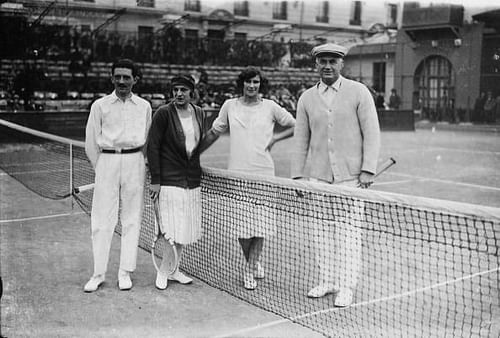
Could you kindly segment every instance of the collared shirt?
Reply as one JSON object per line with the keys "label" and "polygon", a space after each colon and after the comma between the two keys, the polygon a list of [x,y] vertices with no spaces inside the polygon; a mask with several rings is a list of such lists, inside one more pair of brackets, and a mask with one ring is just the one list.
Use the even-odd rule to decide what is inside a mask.
{"label": "collared shirt", "polygon": [[333,84],[329,86],[326,84],[321,80],[317,85],[318,91],[320,95],[325,101],[325,102],[328,106],[332,106],[335,101],[340,85],[341,81],[341,77],[339,77]]}
{"label": "collared shirt", "polygon": [[146,143],[147,134],[151,124],[152,111],[149,102],[133,94],[123,102],[114,92],[97,100],[92,104],[89,117],[86,128],[86,134],[85,147],[87,155],[95,169],[96,163],[102,149],[126,149],[140,147]]}

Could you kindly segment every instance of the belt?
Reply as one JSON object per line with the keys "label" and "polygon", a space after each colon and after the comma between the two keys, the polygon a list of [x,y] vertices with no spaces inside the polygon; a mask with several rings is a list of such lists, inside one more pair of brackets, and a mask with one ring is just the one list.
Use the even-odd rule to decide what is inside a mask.
{"label": "belt", "polygon": [[142,146],[140,147],[125,149],[118,149],[120,148],[114,149],[102,149],[101,151],[102,153],[119,154],[133,153],[138,152],[142,150]]}

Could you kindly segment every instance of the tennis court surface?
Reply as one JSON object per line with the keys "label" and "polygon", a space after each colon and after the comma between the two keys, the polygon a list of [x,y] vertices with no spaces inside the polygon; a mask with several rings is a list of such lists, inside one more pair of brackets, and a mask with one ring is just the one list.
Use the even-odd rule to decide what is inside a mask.
{"label": "tennis court surface", "polygon": [[[59,141],[43,142],[32,139],[2,145],[2,168],[25,185],[2,173],[1,178],[1,268],[5,288],[2,300],[2,333],[7,336],[196,336],[303,337],[322,336],[498,336],[500,329],[499,281],[500,213],[497,208],[500,200],[500,144],[496,133],[419,130],[415,132],[383,132],[383,152],[380,158],[395,157],[398,163],[380,178],[370,191],[356,191],[281,179],[249,177],[214,169],[205,170],[203,187],[204,215],[204,238],[187,251],[182,268],[198,279],[190,286],[171,285],[165,293],[154,289],[154,271],[147,251],[141,251],[132,292],[118,292],[115,274],[119,241],[115,238],[106,287],[94,294],[84,294],[81,289],[91,272],[91,258],[89,220],[87,214],[91,192],[75,196],[76,205],[72,211],[70,198],[62,198],[69,190],[68,181],[77,186],[90,183],[93,177],[77,143],[71,151]],[[354,305],[347,308],[334,308],[332,295],[319,299],[306,298],[307,290],[317,282],[321,273],[316,263],[319,238],[338,238],[339,230],[354,222],[360,233],[362,263],[359,267]],[[267,276],[252,293],[243,289],[240,278],[243,261],[232,226],[242,222],[252,224],[256,219],[276,226],[275,232],[267,238],[263,260]],[[209,167],[225,167],[227,139],[222,138],[201,159]],[[282,142],[273,150],[279,176],[288,176],[289,144]],[[140,245],[146,249],[151,242],[151,206],[147,203]],[[344,259],[356,253],[343,251]],[[452,202],[430,199],[421,196],[457,201]]]}

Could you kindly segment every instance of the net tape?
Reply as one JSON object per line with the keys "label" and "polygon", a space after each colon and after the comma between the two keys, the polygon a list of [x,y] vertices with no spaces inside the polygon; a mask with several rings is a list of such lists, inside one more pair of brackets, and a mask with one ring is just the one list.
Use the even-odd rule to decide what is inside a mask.
{"label": "net tape", "polygon": [[[202,180],[202,221],[203,235],[200,241],[187,247],[183,254],[182,269],[208,284],[264,309],[329,336],[497,336],[500,331],[500,274],[499,270],[500,226],[500,209],[400,195],[270,177],[263,177],[233,173],[221,169],[204,168]],[[0,167],[33,191],[47,198],[61,199],[68,193],[71,179],[75,187],[93,182],[93,171],[84,153],[82,143],[40,134],[25,135],[26,130],[1,122],[11,141],[2,144]],[[265,241],[261,261],[266,273],[254,291],[244,290],[242,280],[246,265],[237,237],[250,235],[265,236]],[[340,287],[350,286],[354,291],[354,304],[346,308],[335,308],[335,294],[316,299],[307,298],[308,291],[324,279]],[[146,188],[144,213],[139,246],[149,251],[154,234],[152,205]],[[83,210],[90,214],[92,191],[84,191],[74,197]]]}

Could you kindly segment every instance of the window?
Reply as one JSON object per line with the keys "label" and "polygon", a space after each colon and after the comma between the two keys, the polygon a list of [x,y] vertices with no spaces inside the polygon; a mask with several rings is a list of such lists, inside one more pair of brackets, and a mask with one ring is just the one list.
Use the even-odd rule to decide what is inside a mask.
{"label": "window", "polygon": [[329,21],[329,2],[327,1],[322,1],[318,3],[318,12],[316,18],[316,22],[324,23],[328,23]]}
{"label": "window", "polygon": [[74,1],[86,2],[90,2],[94,3],[96,1],[94,0],[76,0]]}
{"label": "window", "polygon": [[272,18],[278,20],[287,20],[287,2],[285,1],[282,1],[278,2],[273,2],[273,14]]}
{"label": "window", "polygon": [[398,7],[398,5],[396,4],[389,4],[388,7],[388,26],[393,27],[397,26]]}
{"label": "window", "polygon": [[184,6],[184,10],[189,11],[201,12],[200,0],[185,0]]}
{"label": "window", "polygon": [[377,62],[373,63],[373,79],[372,81],[373,85],[373,89],[379,92],[385,92],[385,88],[386,86],[385,82],[386,76],[386,63],[384,62]]}
{"label": "window", "polygon": [[234,39],[237,40],[247,40],[247,33],[235,32],[234,35]]}
{"label": "window", "polygon": [[138,36],[137,51],[137,55],[136,55],[139,60],[145,61],[149,61],[151,56],[151,52],[150,52],[153,48],[154,42],[153,44],[153,40],[154,34],[153,27],[149,26],[138,26]]}
{"label": "window", "polygon": [[249,12],[248,1],[235,1],[234,4],[234,15],[243,16],[249,17]]}
{"label": "window", "polygon": [[155,4],[154,0],[137,0],[137,6],[140,7],[145,7],[154,8]]}
{"label": "window", "polygon": [[353,3],[351,17],[350,21],[350,25],[361,25],[361,1],[354,1]]}
{"label": "window", "polygon": [[185,46],[186,50],[194,53],[198,53],[197,52],[199,46],[199,42],[198,37],[199,31],[195,29],[186,29],[184,30],[185,38]]}
{"label": "window", "polygon": [[149,26],[138,26],[138,35],[139,39],[147,38],[153,35],[153,27]]}
{"label": "window", "polygon": [[197,40],[198,38],[198,30],[192,29],[185,29],[185,36],[186,40]]}

